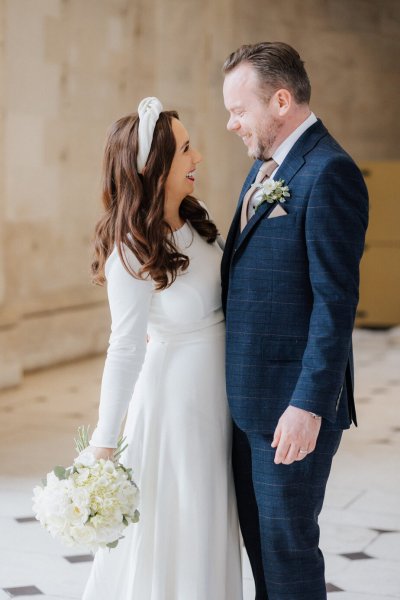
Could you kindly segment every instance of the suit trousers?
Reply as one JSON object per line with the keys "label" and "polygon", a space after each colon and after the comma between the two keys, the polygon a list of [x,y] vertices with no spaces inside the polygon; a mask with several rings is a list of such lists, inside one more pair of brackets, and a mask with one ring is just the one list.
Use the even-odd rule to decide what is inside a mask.
{"label": "suit trousers", "polygon": [[319,538],[318,516],[322,508],[326,485],[334,455],[339,447],[342,431],[321,431],[317,441],[316,449],[304,459],[288,465],[274,464],[275,449],[271,448],[273,435],[255,432],[245,433],[235,425],[233,435],[233,466],[241,530],[250,561],[256,585],[256,600],[327,600],[323,556],[318,546]]}

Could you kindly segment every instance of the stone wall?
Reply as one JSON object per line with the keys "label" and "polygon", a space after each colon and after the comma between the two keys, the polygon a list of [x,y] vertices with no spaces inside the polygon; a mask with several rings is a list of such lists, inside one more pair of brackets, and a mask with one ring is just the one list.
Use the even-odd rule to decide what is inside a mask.
{"label": "stone wall", "polygon": [[90,243],[93,227],[100,209],[99,184],[103,141],[108,125],[118,117],[134,110],[142,96],[158,95],[166,108],[176,108],[204,158],[199,174],[197,195],[207,202],[222,231],[226,233],[244,175],[250,165],[241,141],[228,134],[221,92],[221,64],[228,53],[244,42],[279,39],[293,44],[305,59],[313,87],[312,108],[356,159],[399,159],[398,91],[399,87],[400,13],[398,0],[281,0],[277,2],[266,0],[75,0],[0,0],[0,315],[0,387],[19,383],[22,372],[105,350],[109,320],[104,291],[89,283]]}

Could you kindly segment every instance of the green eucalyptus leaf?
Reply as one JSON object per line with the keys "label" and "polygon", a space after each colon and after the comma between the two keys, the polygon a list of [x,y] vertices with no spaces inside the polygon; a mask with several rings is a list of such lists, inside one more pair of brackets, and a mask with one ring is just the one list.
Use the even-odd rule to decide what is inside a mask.
{"label": "green eucalyptus leaf", "polygon": [[66,471],[65,467],[59,466],[55,466],[53,470],[54,473],[59,480],[62,480],[67,478],[67,469]]}
{"label": "green eucalyptus leaf", "polygon": [[140,514],[138,510],[135,510],[135,511],[132,521],[133,523],[137,523],[138,522],[140,518]]}

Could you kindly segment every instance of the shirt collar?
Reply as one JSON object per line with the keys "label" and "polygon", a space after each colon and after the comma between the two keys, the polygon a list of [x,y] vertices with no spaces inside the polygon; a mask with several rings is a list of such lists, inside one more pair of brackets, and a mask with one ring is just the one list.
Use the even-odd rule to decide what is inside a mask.
{"label": "shirt collar", "polygon": [[312,111],[309,116],[284,140],[274,153],[272,157],[279,166],[281,165],[289,152],[296,142],[306,130],[316,122],[317,122],[317,118]]}

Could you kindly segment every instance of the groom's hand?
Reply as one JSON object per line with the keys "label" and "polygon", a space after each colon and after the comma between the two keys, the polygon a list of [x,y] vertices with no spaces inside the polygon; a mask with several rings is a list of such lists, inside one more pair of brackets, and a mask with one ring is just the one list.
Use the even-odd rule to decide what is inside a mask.
{"label": "groom's hand", "polygon": [[274,438],[271,445],[276,451],[274,460],[275,464],[284,464],[288,465],[296,461],[304,459],[307,455],[315,449],[317,439],[321,425],[321,419],[315,419],[308,411],[289,405],[280,418],[274,433]]}

